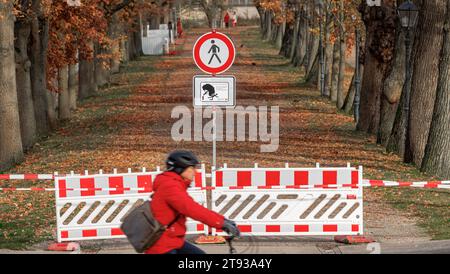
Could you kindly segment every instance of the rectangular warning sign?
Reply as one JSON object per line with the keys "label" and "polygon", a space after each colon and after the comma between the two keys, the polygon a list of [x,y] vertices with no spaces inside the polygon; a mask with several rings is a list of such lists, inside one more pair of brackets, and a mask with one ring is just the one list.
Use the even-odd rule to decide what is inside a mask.
{"label": "rectangular warning sign", "polygon": [[193,103],[194,107],[216,106],[221,107],[235,107],[235,99],[236,81],[234,76],[222,76],[218,77],[202,76],[194,76],[193,81]]}

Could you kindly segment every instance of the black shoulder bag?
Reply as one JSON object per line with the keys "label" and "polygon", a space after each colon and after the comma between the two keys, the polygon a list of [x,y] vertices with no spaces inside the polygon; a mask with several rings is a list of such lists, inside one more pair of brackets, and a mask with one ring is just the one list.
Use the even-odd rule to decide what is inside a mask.
{"label": "black shoulder bag", "polygon": [[131,211],[124,219],[121,225],[121,229],[127,237],[129,241],[134,248],[138,253],[142,253],[155,244],[157,240],[161,237],[165,230],[174,224],[178,219],[180,215],[178,214],[174,220],[166,226],[159,223],[154,217],[151,211],[150,201],[146,201],[140,206]]}

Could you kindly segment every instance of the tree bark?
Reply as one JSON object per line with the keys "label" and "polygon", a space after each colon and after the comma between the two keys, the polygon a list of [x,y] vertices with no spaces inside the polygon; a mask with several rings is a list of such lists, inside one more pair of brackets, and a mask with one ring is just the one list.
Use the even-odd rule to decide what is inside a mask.
{"label": "tree bark", "polygon": [[422,165],[422,170],[444,178],[450,177],[450,0],[446,0],[447,12],[444,31],[443,46],[440,59],[438,84],[437,88],[436,97],[428,141],[426,147]]}
{"label": "tree bark", "polygon": [[383,91],[381,99],[380,124],[377,136],[377,143],[387,145],[393,128],[395,119],[405,80],[405,61],[406,55],[404,43],[404,32],[398,29],[396,37],[394,59],[392,64],[392,68],[384,83]]}
{"label": "tree bark", "polygon": [[336,102],[337,100],[338,87],[339,75],[339,71],[340,49],[339,44],[340,43],[336,42],[333,46],[333,53],[332,57],[333,63],[332,61],[331,76],[330,97],[330,98],[332,102]]}
{"label": "tree bark", "polygon": [[344,82],[345,76],[346,60],[346,47],[345,36],[340,40],[339,45],[339,71],[337,89],[337,96],[336,105],[338,109],[342,108],[344,104],[345,95],[344,94]]}
{"label": "tree bark", "polygon": [[344,105],[343,105],[342,109],[345,113],[350,114],[353,108],[354,100],[356,92],[355,83],[355,73],[354,73],[348,90],[347,95],[344,101]]}
{"label": "tree bark", "polygon": [[[97,92],[97,86],[95,82],[94,72],[95,74],[94,61],[92,60],[87,60],[87,57],[81,56],[79,63],[79,90],[78,95],[80,100],[87,98],[96,94]],[[93,44],[91,41],[89,45],[93,51]]]}
{"label": "tree bark", "polygon": [[289,51],[289,58],[291,61],[291,63],[294,63],[296,58],[297,49],[299,44],[299,31],[300,25],[299,27],[300,22],[299,19],[298,12],[296,12],[296,18],[293,24],[294,27],[292,35],[293,35],[291,42],[291,45]]}
{"label": "tree bark", "polygon": [[325,70],[324,91],[324,95],[328,97],[330,96],[331,76],[331,69],[333,61],[333,45],[331,44],[330,37],[330,33],[332,22],[331,17],[328,11],[328,6],[329,5],[325,5],[327,8],[325,9],[326,13],[326,21],[324,30],[325,34],[324,43],[325,51]]}
{"label": "tree bark", "polygon": [[320,44],[319,36],[315,35],[311,35],[311,41],[309,54],[308,59],[308,65],[306,70],[306,74],[309,74],[312,69],[313,68],[315,59],[319,53],[319,42]]}
{"label": "tree bark", "polygon": [[94,45],[95,51],[94,65],[95,67],[95,82],[98,87],[99,87],[103,86],[109,82],[109,68],[105,67],[109,61],[100,56],[105,53],[105,50],[103,49],[97,43]]}
{"label": "tree bark", "polygon": [[265,40],[269,40],[272,34],[272,20],[273,16],[271,11],[266,11],[266,28],[266,32],[264,34],[263,39]]}
{"label": "tree bark", "polygon": [[339,74],[338,79],[337,96],[337,100],[336,105],[338,109],[342,108],[344,104],[344,90],[343,90],[345,74],[346,60],[346,51],[347,47],[346,40],[346,33],[345,26],[341,25],[345,22],[344,9],[344,1],[340,0],[339,15],[340,20],[341,24],[339,34]]}
{"label": "tree bark", "polygon": [[47,48],[49,36],[49,27],[48,20],[43,17],[41,10],[41,0],[33,0],[33,15],[31,19],[31,36],[29,48],[29,53],[31,64],[30,72],[35,115],[37,131],[38,135],[46,137],[51,129],[47,111],[47,82],[46,78],[47,54]]}
{"label": "tree bark", "polygon": [[78,83],[78,65],[74,64],[76,65],[69,65],[68,85],[70,101],[70,107],[71,111],[72,111],[76,110],[77,106],[78,94],[78,88],[79,90]]}
{"label": "tree bark", "polygon": [[413,162],[419,167],[421,166],[429,134],[436,94],[436,89],[438,84],[440,55],[442,47],[444,23],[446,14],[446,5],[445,1],[439,0],[427,0],[423,2],[421,9],[421,15],[418,23],[417,34],[413,51],[414,67],[412,79],[409,136],[409,145],[405,152],[405,162]]}
{"label": "tree bark", "polygon": [[285,32],[283,36],[283,40],[281,49],[279,54],[287,58],[289,56],[291,45],[292,47],[292,42],[294,29],[293,26],[288,24],[286,27]]}
{"label": "tree bark", "polygon": [[23,160],[23,152],[22,147],[20,123],[17,94],[16,89],[16,76],[14,50],[14,22],[12,1],[0,1],[0,170],[2,171]]}
{"label": "tree bark", "polygon": [[58,104],[58,115],[59,119],[63,121],[66,120],[70,119],[71,115],[69,86],[69,75],[68,66],[64,66],[58,70],[58,87],[59,91]]}
{"label": "tree bark", "polygon": [[32,91],[30,71],[31,63],[28,54],[28,42],[30,37],[31,29],[30,23],[24,20],[20,20],[15,23],[15,35],[16,39],[15,48],[16,74],[16,84],[18,100],[21,133],[23,150],[25,151],[33,145],[37,138],[37,134],[35,114],[32,95]]}
{"label": "tree bark", "polygon": [[396,1],[392,0],[385,0],[380,7],[369,7],[364,0],[359,8],[366,27],[366,38],[364,72],[362,79],[360,109],[360,119],[356,129],[363,131],[376,134],[378,130],[380,122],[381,97],[383,89],[383,84],[392,62],[395,42],[395,33],[397,21]]}
{"label": "tree bark", "polygon": [[307,50],[306,49],[308,42],[308,32],[309,34],[308,27],[308,23],[306,19],[304,17],[304,11],[300,11],[299,33],[299,34],[297,50],[298,51],[296,59],[297,59],[295,64],[296,66],[300,66],[304,65],[305,58]]}
{"label": "tree bark", "polygon": [[316,53],[316,55],[312,62],[312,66],[307,75],[305,80],[307,84],[317,86],[319,82],[319,53]]}
{"label": "tree bark", "polygon": [[286,26],[286,22],[284,22],[278,27],[276,40],[275,44],[278,49],[281,49],[282,44],[283,40],[283,38],[284,30]]}

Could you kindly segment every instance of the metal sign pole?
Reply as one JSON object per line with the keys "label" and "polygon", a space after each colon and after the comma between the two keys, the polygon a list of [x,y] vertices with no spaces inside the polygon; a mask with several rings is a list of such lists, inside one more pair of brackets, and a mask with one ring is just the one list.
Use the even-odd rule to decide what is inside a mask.
{"label": "metal sign pole", "polygon": [[216,106],[213,106],[213,151],[212,158],[213,156],[212,165],[213,171],[215,171],[216,167],[216,147],[217,131],[217,127],[216,122],[217,124],[216,117]]}

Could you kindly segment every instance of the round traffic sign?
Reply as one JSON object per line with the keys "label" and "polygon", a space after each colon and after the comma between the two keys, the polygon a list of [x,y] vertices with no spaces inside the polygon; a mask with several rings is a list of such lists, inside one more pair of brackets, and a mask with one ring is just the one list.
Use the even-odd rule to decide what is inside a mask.
{"label": "round traffic sign", "polygon": [[194,60],[196,64],[200,69],[206,73],[211,74],[220,74],[226,71],[233,65],[235,58],[236,51],[234,45],[232,41],[229,37],[222,33],[218,32],[211,32],[205,34],[198,39],[194,46],[193,51]]}

